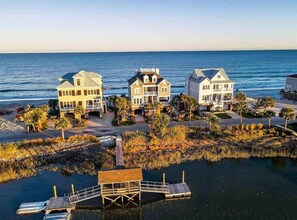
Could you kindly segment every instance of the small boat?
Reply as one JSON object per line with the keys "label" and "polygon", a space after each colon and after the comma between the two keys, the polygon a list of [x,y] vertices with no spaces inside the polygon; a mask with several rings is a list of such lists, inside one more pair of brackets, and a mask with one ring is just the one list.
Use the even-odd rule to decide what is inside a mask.
{"label": "small boat", "polygon": [[70,213],[66,212],[62,212],[60,213],[46,214],[43,219],[44,220],[69,220],[70,218]]}
{"label": "small boat", "polygon": [[48,199],[47,201],[39,202],[23,203],[22,203],[16,213],[19,214],[27,214],[38,213],[44,210],[45,209],[47,204],[48,204]]}

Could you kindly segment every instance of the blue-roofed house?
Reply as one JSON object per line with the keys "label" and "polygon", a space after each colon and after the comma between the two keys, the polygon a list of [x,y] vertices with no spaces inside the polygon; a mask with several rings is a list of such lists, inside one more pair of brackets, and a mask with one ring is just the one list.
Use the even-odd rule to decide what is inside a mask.
{"label": "blue-roofed house", "polygon": [[232,105],[233,95],[234,81],[230,80],[228,76],[223,68],[211,68],[209,69],[194,69],[193,73],[190,74],[186,80],[186,94],[195,98],[200,106],[200,110],[209,110],[213,109],[224,110],[230,109]]}

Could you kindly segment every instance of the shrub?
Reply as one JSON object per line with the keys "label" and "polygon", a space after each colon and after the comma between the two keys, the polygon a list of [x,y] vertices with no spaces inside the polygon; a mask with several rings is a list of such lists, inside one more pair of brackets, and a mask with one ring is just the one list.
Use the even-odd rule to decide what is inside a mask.
{"label": "shrub", "polygon": [[245,130],[248,131],[250,130],[250,125],[248,123],[245,127]]}
{"label": "shrub", "polygon": [[257,125],[257,129],[261,130],[263,128],[263,124],[259,123]]}
{"label": "shrub", "polygon": [[251,124],[250,127],[251,132],[252,131],[256,129],[256,124]]}

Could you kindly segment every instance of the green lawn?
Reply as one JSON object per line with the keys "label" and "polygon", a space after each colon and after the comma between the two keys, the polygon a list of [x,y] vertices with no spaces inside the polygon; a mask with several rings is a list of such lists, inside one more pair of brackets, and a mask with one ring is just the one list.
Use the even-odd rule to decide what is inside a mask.
{"label": "green lawn", "polygon": [[293,124],[288,124],[288,126],[287,127],[297,132],[297,123],[291,123]]}
{"label": "green lawn", "polygon": [[261,116],[256,116],[249,113],[242,113],[242,117],[247,118],[261,118]]}
{"label": "green lawn", "polygon": [[224,112],[220,112],[222,113],[215,113],[216,116],[222,119],[231,119],[232,117],[226,113]]}

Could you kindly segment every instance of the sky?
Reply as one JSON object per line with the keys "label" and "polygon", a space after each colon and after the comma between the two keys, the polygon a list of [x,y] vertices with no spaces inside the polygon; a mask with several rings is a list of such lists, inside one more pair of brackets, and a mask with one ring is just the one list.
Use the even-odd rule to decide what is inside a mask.
{"label": "sky", "polygon": [[203,0],[96,0],[0,0],[0,53],[15,52],[89,52],[122,51],[143,51],[232,50],[273,49],[297,49],[297,0]]}

